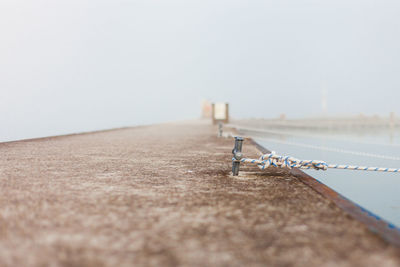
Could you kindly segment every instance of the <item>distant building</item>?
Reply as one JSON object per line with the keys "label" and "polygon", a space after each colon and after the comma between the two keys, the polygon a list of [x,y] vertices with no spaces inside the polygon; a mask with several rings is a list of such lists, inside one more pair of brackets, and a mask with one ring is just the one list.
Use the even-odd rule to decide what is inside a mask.
{"label": "distant building", "polygon": [[227,123],[229,122],[229,104],[227,103],[223,103],[219,102],[221,103],[213,103],[212,106],[212,118],[213,124],[217,124],[218,122]]}
{"label": "distant building", "polygon": [[212,105],[210,101],[208,100],[202,100],[201,105],[202,111],[202,115],[201,113],[202,118],[211,118],[212,114]]}

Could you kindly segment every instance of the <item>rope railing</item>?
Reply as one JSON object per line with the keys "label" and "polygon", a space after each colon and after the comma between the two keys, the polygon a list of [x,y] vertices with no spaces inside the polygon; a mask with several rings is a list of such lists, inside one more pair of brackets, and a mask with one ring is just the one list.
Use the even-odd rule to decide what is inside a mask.
{"label": "rope railing", "polygon": [[[262,170],[272,167],[292,169],[294,168],[303,169],[327,170],[330,169],[359,170],[364,171],[387,172],[396,173],[400,172],[400,168],[371,167],[354,165],[332,164],[328,164],[324,161],[318,160],[302,160],[289,156],[281,156],[273,152],[263,155],[258,159],[244,158],[242,152],[242,144],[245,138],[239,137],[235,137],[235,147],[232,151],[233,155],[232,162],[232,172],[234,176],[238,175],[240,163],[246,163],[255,164]],[[361,152],[352,151],[325,147],[323,150],[360,155],[365,156],[395,160],[400,160],[400,158]],[[222,126],[220,126],[220,131],[219,136],[224,137],[234,137],[231,133],[222,133]],[[315,147],[311,145],[299,144],[296,143],[296,145],[321,149],[321,147]]]}
{"label": "rope railing", "polygon": [[364,171],[387,172],[396,173],[400,172],[400,169],[396,168],[369,167],[365,166],[348,165],[332,164],[328,164],[324,161],[318,160],[301,160],[294,157],[288,156],[282,156],[278,155],[274,152],[269,153],[262,155],[259,159],[255,159],[243,157],[242,150],[242,146],[244,139],[241,137],[235,137],[235,146],[232,151],[233,155],[232,162],[232,172],[234,176],[238,176],[240,163],[254,164],[263,170],[271,167],[291,169],[295,168],[302,169],[326,170],[330,169],[334,169],[357,170]]}
{"label": "rope railing", "polygon": [[243,158],[238,159],[234,157],[231,159],[235,162],[240,161],[238,162],[245,163],[256,164],[259,168],[263,170],[270,167],[284,168],[291,169],[295,168],[304,169],[312,169],[319,170],[338,169],[359,170],[366,171],[389,172],[399,172],[400,169],[394,168],[367,167],[365,166],[344,165],[334,164],[327,164],[326,162],[319,160],[302,160],[289,156],[282,156],[278,155],[274,152],[262,155],[259,159]]}

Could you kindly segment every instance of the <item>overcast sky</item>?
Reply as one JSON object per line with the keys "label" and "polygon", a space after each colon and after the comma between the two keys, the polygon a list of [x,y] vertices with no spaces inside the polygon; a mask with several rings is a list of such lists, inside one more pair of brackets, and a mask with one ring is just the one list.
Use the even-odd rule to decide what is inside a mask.
{"label": "overcast sky", "polygon": [[0,0],[0,141],[191,118],[199,117],[200,101],[204,98],[216,101],[230,101],[233,117],[275,117],[282,113],[295,117],[319,115],[321,111],[322,88],[326,88],[328,97],[328,112],[332,114],[347,113],[387,114],[391,111],[400,112],[400,1],[337,0],[325,1],[281,0],[277,1],[231,0],[168,1],[140,0]]}

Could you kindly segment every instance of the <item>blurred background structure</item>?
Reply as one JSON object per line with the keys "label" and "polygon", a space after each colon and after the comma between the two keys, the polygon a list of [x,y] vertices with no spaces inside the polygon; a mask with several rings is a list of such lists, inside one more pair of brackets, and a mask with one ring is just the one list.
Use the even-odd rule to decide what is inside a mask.
{"label": "blurred background structure", "polygon": [[231,116],[235,118],[275,118],[284,113],[289,119],[326,114],[359,114],[387,116],[391,111],[399,113],[400,81],[400,2],[391,0],[373,1],[350,0],[330,1],[297,0],[277,1],[213,1],[209,0],[195,1],[172,0],[168,1],[142,0],[66,0],[54,1],[2,0],[0,7],[0,141],[86,131],[199,117],[199,105],[204,98],[217,102],[222,100],[231,103]]}

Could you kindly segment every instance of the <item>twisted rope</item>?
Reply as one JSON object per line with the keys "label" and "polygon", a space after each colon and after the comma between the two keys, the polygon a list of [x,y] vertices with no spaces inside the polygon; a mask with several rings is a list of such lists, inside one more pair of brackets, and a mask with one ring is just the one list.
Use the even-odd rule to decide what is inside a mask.
{"label": "twisted rope", "polygon": [[326,162],[318,160],[300,160],[293,157],[287,156],[279,156],[274,152],[270,152],[272,153],[263,155],[258,159],[243,158],[239,160],[233,158],[232,161],[239,161],[243,163],[247,163],[256,164],[259,168],[263,170],[269,167],[285,168],[290,169],[297,168],[301,169],[305,169],[326,170],[330,168],[335,169],[361,170],[366,171],[389,172],[400,172],[400,169],[392,168],[364,167],[366,166],[341,165],[335,164],[327,164]]}

